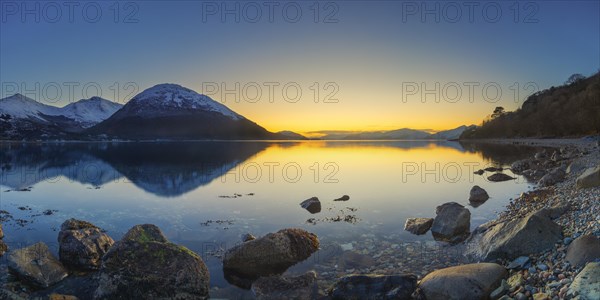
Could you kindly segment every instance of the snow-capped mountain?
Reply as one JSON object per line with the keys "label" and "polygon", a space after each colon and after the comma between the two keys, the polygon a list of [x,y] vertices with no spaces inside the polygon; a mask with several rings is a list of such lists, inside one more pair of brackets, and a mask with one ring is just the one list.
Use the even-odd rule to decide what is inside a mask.
{"label": "snow-capped mountain", "polygon": [[93,97],[89,99],[83,99],[68,105],[60,109],[60,114],[78,122],[85,128],[90,127],[108,118],[121,108],[124,105],[117,103],[98,97]]}
{"label": "snow-capped mountain", "polygon": [[14,119],[35,119],[48,122],[47,116],[62,116],[80,123],[85,128],[89,127],[102,121],[109,117],[122,107],[123,105],[98,97],[93,97],[89,99],[83,99],[67,105],[63,107],[57,107],[44,104],[20,94],[17,94],[0,100],[0,114],[9,115]]}
{"label": "snow-capped mountain", "polygon": [[207,96],[176,84],[159,84],[145,90],[135,96],[121,109],[104,121],[85,132],[91,135],[105,135],[115,138],[138,139],[168,139],[172,140],[193,139],[263,139],[278,138],[277,134],[272,133]]}
{"label": "snow-capped mountain", "polygon": [[20,94],[16,94],[6,98],[0,99],[0,115],[9,115],[14,119],[18,118],[23,119],[27,118],[38,119],[41,121],[45,121],[42,115],[49,115],[51,116],[60,114],[60,108],[44,104]]}
{"label": "snow-capped mountain", "polygon": [[57,107],[44,104],[20,94],[16,94],[6,98],[0,99],[0,139],[59,138],[71,138],[74,133],[80,132],[98,123],[107,118],[123,106],[122,105],[97,97],[81,100],[63,107]]}
{"label": "snow-capped mountain", "polygon": [[168,112],[173,111],[180,113],[184,111],[196,111],[201,110],[207,112],[214,112],[230,118],[234,120],[239,120],[244,118],[242,116],[234,112],[222,104],[205,95],[197,93],[194,91],[176,84],[159,84],[145,90],[140,93],[130,100],[127,106],[127,111],[129,114],[133,113],[142,116],[163,115]]}

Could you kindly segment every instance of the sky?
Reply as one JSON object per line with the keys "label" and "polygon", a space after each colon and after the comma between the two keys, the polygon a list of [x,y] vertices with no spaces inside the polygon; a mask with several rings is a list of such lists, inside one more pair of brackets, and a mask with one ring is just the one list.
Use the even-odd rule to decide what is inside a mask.
{"label": "sky", "polygon": [[517,109],[532,92],[563,84],[573,72],[588,76],[600,71],[600,1],[546,1],[542,2],[488,1],[336,1],[129,1],[26,1],[3,1],[0,7],[0,97],[7,97],[17,92],[47,104],[61,106],[80,99],[95,96],[122,103],[147,88],[160,83],[176,83],[205,94],[271,131],[290,130],[310,135],[317,131],[328,130],[372,131],[405,128],[440,130],[479,123],[499,105],[509,110]]}

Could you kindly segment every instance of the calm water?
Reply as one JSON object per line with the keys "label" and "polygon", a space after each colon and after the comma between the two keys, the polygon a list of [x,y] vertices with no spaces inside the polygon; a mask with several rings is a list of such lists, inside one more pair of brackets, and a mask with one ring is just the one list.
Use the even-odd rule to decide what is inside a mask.
{"label": "calm water", "polygon": [[[105,229],[117,241],[132,225],[150,223],[157,224],[171,241],[182,244],[203,255],[210,270],[212,286],[236,290],[225,280],[219,260],[210,253],[238,244],[243,233],[250,233],[259,236],[288,227],[301,227],[318,235],[325,250],[330,245],[376,243],[381,239],[394,242],[433,241],[431,234],[416,236],[403,231],[403,224],[408,217],[435,217],[435,206],[453,200],[468,207],[472,214],[472,228],[490,219],[512,199],[531,187],[524,179],[499,183],[488,182],[484,177],[472,174],[474,170],[491,166],[505,166],[535,150],[510,146],[463,145],[453,142],[333,142],[307,141],[303,142],[237,142],[76,144],[40,145],[0,144],[1,178],[0,208],[10,213],[13,217],[4,221],[5,240],[12,249],[44,240],[56,253],[56,240],[59,226],[66,218],[77,218],[89,221]],[[468,194],[472,185],[479,185],[489,192],[491,199],[477,208],[468,206]],[[322,211],[313,215],[299,206],[299,202],[314,196],[322,201]],[[350,201],[332,201],[343,195],[350,195]],[[302,265],[308,269],[316,260],[309,260]],[[352,221],[332,222],[338,216]],[[51,215],[43,215],[45,210],[57,210]]]}

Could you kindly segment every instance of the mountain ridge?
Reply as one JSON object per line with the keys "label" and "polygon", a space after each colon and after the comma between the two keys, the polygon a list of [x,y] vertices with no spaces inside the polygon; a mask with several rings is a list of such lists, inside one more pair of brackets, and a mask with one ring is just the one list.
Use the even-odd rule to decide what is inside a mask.
{"label": "mountain ridge", "polygon": [[249,120],[207,96],[176,84],[158,84],[143,91],[135,96],[117,112],[105,120],[83,132],[92,136],[104,136],[113,138],[141,140],[165,139],[169,140],[254,139],[279,139],[286,138],[275,133],[270,132],[256,123]]}
{"label": "mountain ridge", "polygon": [[50,137],[64,139],[76,138],[77,134],[98,123],[115,112],[122,107],[122,105],[99,97],[94,97],[87,99],[82,99],[76,102],[70,103],[62,107],[58,107],[45,104],[17,93],[18,94],[0,99],[0,140],[9,140],[37,139]]}
{"label": "mountain ridge", "polygon": [[379,131],[351,132],[352,133],[339,132],[328,134],[319,138],[323,140],[429,140],[451,140],[458,139],[464,131],[475,127],[475,125],[462,125],[452,129],[440,131],[431,134],[429,131],[407,128],[395,129],[395,130]]}

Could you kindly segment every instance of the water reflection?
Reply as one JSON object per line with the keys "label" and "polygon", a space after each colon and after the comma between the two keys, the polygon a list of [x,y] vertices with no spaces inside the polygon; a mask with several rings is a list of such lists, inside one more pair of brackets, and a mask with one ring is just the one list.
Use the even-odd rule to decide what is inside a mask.
{"label": "water reflection", "polygon": [[110,182],[124,178],[145,191],[163,197],[179,196],[207,184],[267,147],[267,143],[238,143],[215,142],[211,143],[133,143],[46,145],[0,145],[1,152],[0,161],[3,172],[0,184],[15,190],[25,189],[43,181],[51,182],[63,176],[73,181],[98,187]]}
{"label": "water reflection", "polygon": [[[0,205],[16,219],[31,221],[23,227],[15,222],[4,223],[5,240],[26,245],[40,241],[56,243],[56,229],[68,218],[85,219],[103,228],[116,240],[133,225],[151,223],[160,227],[171,241],[181,244],[202,255],[211,273],[211,285],[230,292],[226,294],[213,293],[214,297],[232,298],[242,292],[233,285],[248,287],[248,278],[224,272],[219,258],[215,255],[241,242],[240,237],[248,232],[258,237],[289,227],[302,228],[319,236],[323,249],[336,249],[327,260],[322,250],[314,257],[285,271],[295,274],[314,269],[317,262],[326,278],[347,272],[345,265],[341,253],[351,251],[375,258],[372,268],[379,269],[393,263],[399,271],[426,272],[425,259],[405,260],[400,249],[404,243],[435,243],[431,234],[415,236],[402,229],[407,217],[435,217],[435,206],[452,201],[468,206],[469,190],[479,184],[492,198],[478,208],[470,207],[472,228],[492,218],[510,200],[528,188],[523,180],[494,183],[487,181],[486,177],[473,174],[474,170],[499,164],[504,165],[529,153],[527,148],[500,145],[482,146],[449,142],[413,141],[315,141],[281,142],[112,143],[18,144],[0,144],[1,186],[14,190],[35,186],[30,192],[2,192]],[[314,214],[300,206],[301,201],[318,196],[322,208]],[[57,210],[55,214],[36,216],[48,209]],[[282,173],[286,165],[297,166],[299,170],[290,167],[288,173]],[[220,224],[216,220],[228,220],[232,223]],[[20,206],[29,206],[32,210],[20,210]],[[351,216],[356,222],[344,221]]]}
{"label": "water reflection", "polygon": [[529,147],[518,145],[513,145],[507,144],[501,145],[489,143],[480,143],[464,141],[460,141],[460,146],[466,151],[473,153],[480,153],[484,159],[491,161],[496,165],[509,164],[517,160],[532,157],[539,148]]}

